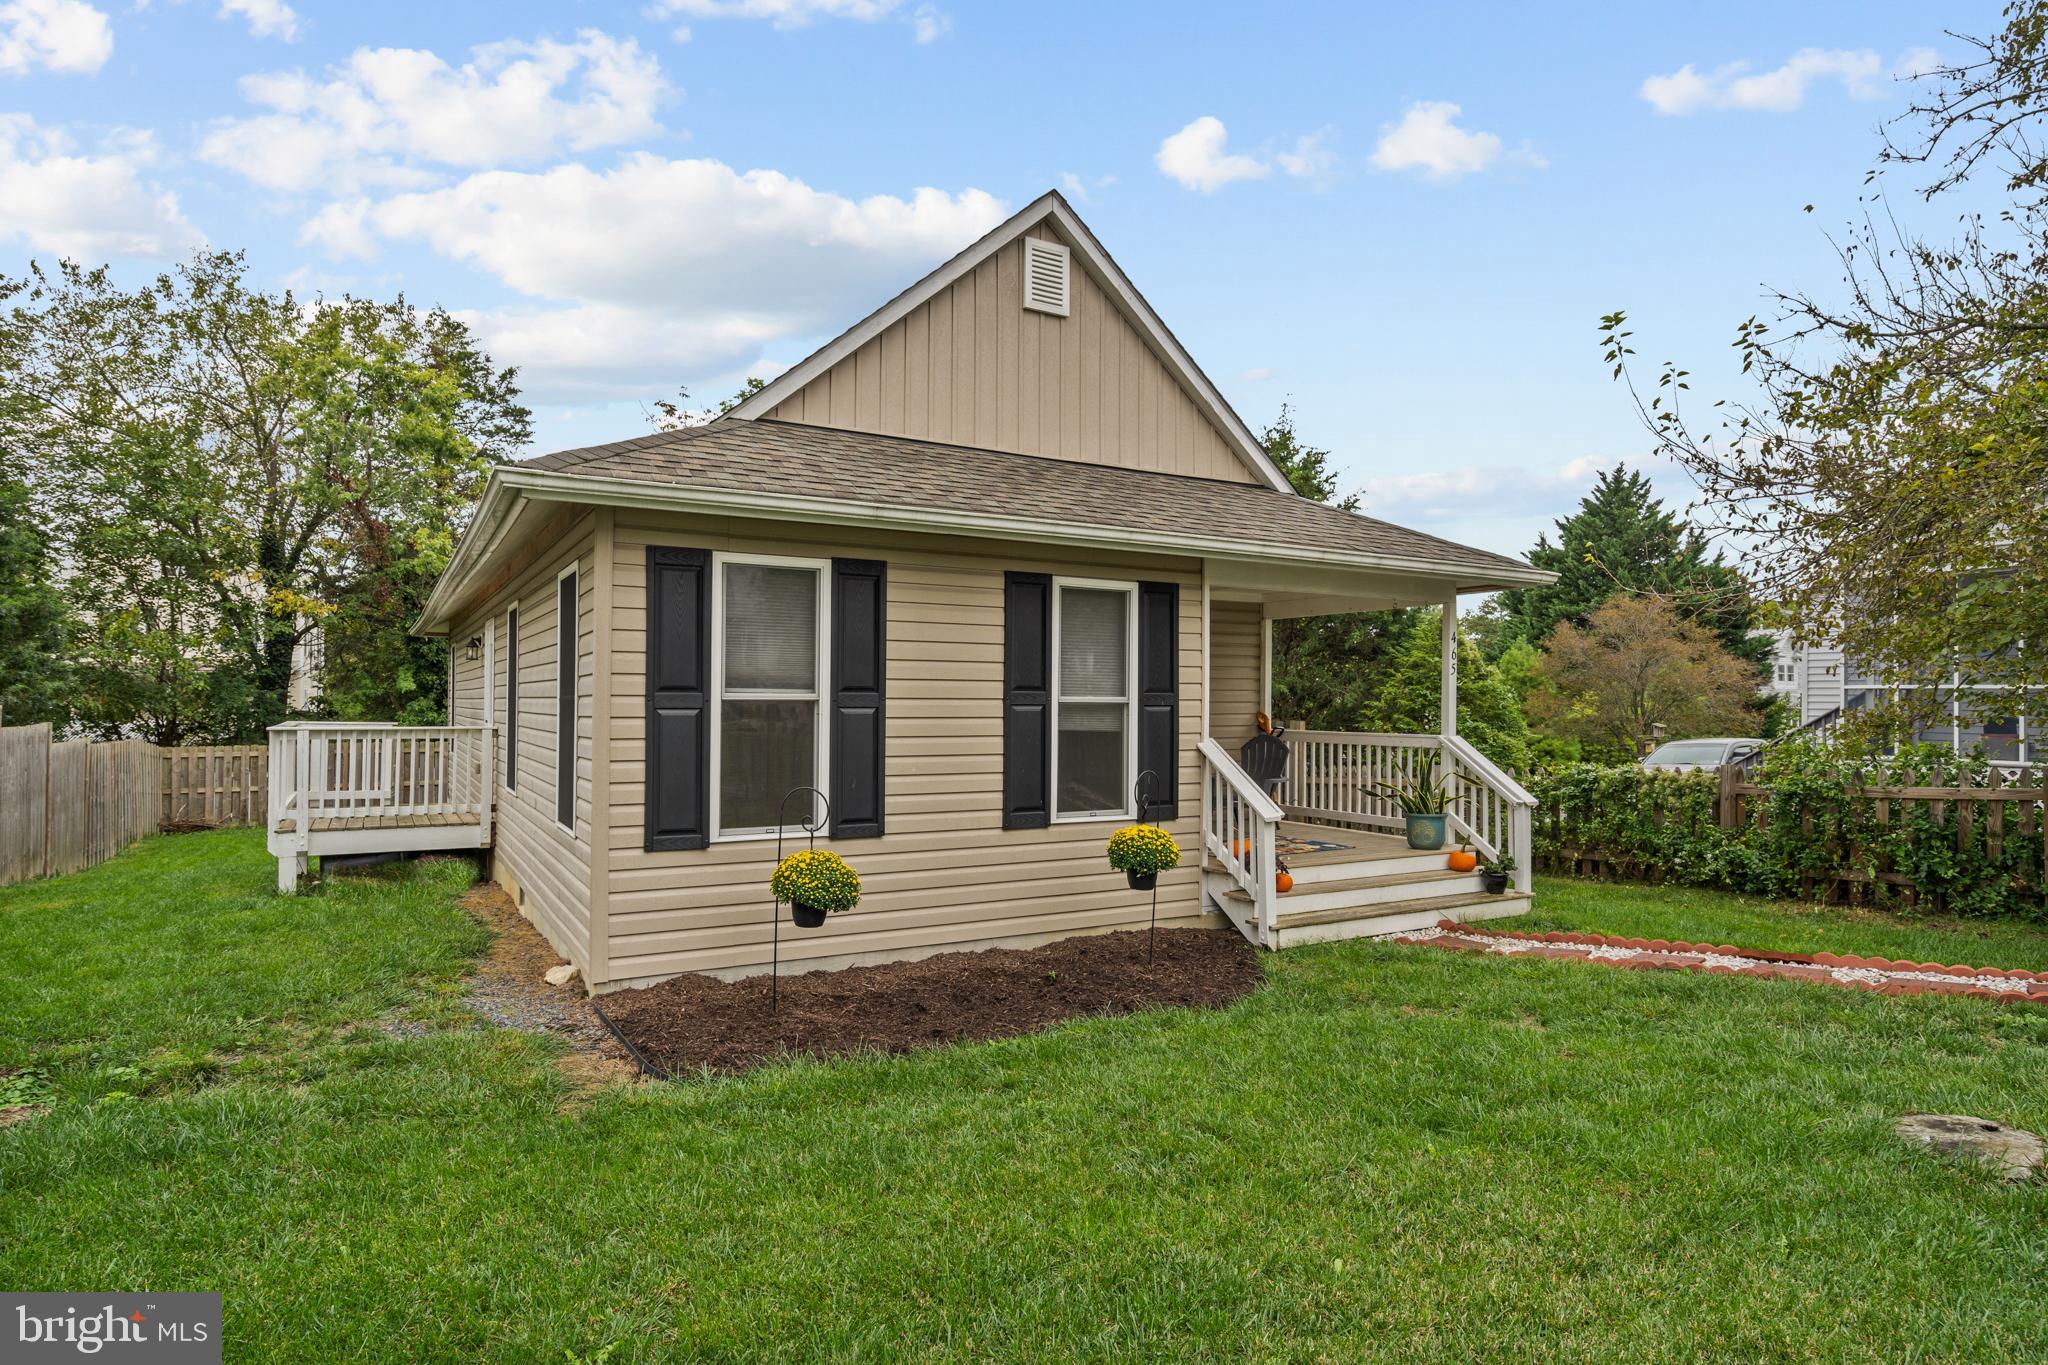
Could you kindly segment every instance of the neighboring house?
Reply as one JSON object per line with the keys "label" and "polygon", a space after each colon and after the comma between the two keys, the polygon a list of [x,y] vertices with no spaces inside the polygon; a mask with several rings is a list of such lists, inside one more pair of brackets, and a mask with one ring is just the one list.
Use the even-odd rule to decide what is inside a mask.
{"label": "neighboring house", "polygon": [[323,695],[323,675],[325,664],[324,635],[319,625],[313,625],[294,646],[286,698],[288,709],[294,713],[304,713],[313,709]]}
{"label": "neighboring house", "polygon": [[[784,967],[834,966],[1144,925],[1151,903],[1106,866],[1107,836],[1143,814],[1176,835],[1187,857],[1158,883],[1160,924],[1231,924],[1265,947],[1522,910],[1529,866],[1527,795],[1455,735],[1455,676],[1439,679],[1442,735],[1294,734],[1278,805],[1236,762],[1270,696],[1270,626],[1278,618],[1439,605],[1451,630],[1458,596],[1551,580],[1525,563],[1304,500],[1064,200],[1049,193],[715,422],[500,466],[416,628],[452,640],[451,728],[283,726],[273,734],[272,846],[288,889],[311,855],[376,847],[490,846],[494,875],[597,991],[695,970],[740,975],[769,965],[775,852],[804,845],[803,820],[860,872],[862,903],[816,931],[779,931]],[[1483,853],[1517,857],[1516,892],[1500,898],[1391,835],[1401,816],[1375,788],[1432,753],[1458,781],[1452,825]],[[1297,889],[1276,894],[1283,859]]]}
{"label": "neighboring house", "polygon": [[[1981,746],[1994,762],[2014,766],[2038,763],[2048,758],[2048,742],[2041,733],[2048,720],[2048,704],[2025,705],[2006,688],[1972,683],[1967,670],[1956,670],[1939,689],[1946,720],[1918,729],[1914,741],[1946,746],[1962,756]],[[1854,712],[1882,703],[1889,694],[1903,689],[1888,685],[1874,667],[1847,657],[1839,648],[1801,643],[1787,630],[1773,634],[1773,681],[1769,690],[1789,697],[1801,728],[1822,734]]]}

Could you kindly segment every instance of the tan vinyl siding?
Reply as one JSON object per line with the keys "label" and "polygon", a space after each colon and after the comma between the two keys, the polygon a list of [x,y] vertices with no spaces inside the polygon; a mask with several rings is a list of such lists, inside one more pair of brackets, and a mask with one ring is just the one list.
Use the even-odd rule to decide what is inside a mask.
{"label": "tan vinyl siding", "polygon": [[1262,662],[1262,607],[1256,603],[1212,601],[1210,610],[1211,622],[1210,664],[1214,681],[1210,719],[1211,730],[1219,743],[1234,756],[1256,731],[1256,714],[1261,708]]}
{"label": "tan vinyl siding", "polygon": [[[553,546],[539,551],[530,565],[450,636],[458,651],[471,635],[495,632],[491,722],[498,727],[497,790],[493,836],[492,871],[554,947],[588,974],[592,966],[589,941],[592,732],[595,652],[594,569],[598,539],[593,515],[578,517]],[[576,766],[576,831],[573,836],[556,823],[557,578],[572,557],[578,568],[578,648],[572,677],[578,690]],[[505,788],[507,608],[516,604],[519,612],[519,717],[516,789]],[[478,663],[477,714],[482,712],[481,668]],[[458,680],[458,704],[465,690]]]}
{"label": "tan vinyl siding", "polygon": [[[1022,308],[1022,241],[1009,244],[769,411],[775,419],[1240,482],[1257,482],[1259,478],[1104,291],[1074,257],[1070,316],[1063,318]],[[1028,235],[1059,239],[1051,225],[1041,224]]]}
{"label": "tan vinyl siding", "polygon": [[449,639],[451,686],[451,705],[448,718],[451,725],[473,725],[487,723],[484,715],[486,663],[482,658],[472,662],[465,657],[467,644],[472,637],[484,634],[483,623],[476,623],[464,631],[452,634]]}
{"label": "tan vinyl siding", "polygon": [[1199,917],[1197,754],[1201,709],[1201,575],[1198,563],[1076,551],[1074,558],[1045,559],[1027,548],[928,536],[890,536],[620,510],[615,533],[610,785],[609,956],[612,981],[643,980],[692,970],[731,971],[765,966],[769,953],[773,841],[721,842],[699,851],[648,853],[642,849],[645,712],[645,557],[648,544],[817,558],[876,558],[888,561],[885,836],[830,844],[855,864],[864,884],[861,906],[818,930],[781,932],[784,967],[917,954],[955,946],[1032,941],[1144,923],[1150,902],[1108,869],[1103,846],[1118,821],[1058,824],[1044,830],[1001,829],[1003,573],[1012,570],[1133,580],[1170,580],[1180,584],[1180,820],[1169,826],[1189,854],[1182,867],[1160,879],[1160,923],[1191,923]]}

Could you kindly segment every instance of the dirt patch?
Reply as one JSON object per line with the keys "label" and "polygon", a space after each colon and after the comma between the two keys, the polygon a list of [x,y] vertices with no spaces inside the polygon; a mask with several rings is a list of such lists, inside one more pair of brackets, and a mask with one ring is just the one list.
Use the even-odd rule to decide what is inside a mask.
{"label": "dirt patch", "polygon": [[571,1086],[573,1099],[609,1084],[637,1079],[638,1068],[596,1015],[579,981],[556,987],[543,980],[544,973],[564,961],[497,883],[479,883],[466,896],[462,904],[493,932],[492,943],[467,982],[466,1006],[497,1026],[561,1037],[575,1050],[560,1057],[557,1066]]}
{"label": "dirt patch", "polygon": [[48,1105],[37,1104],[0,1107],[0,1129],[23,1123],[47,1111]]}
{"label": "dirt patch", "polygon": [[603,1011],[655,1069],[680,1077],[706,1071],[734,1074],[786,1056],[834,1057],[864,1052],[898,1054],[960,1042],[1004,1038],[1045,1029],[1063,1020],[1168,1007],[1222,1007],[1252,991],[1263,979],[1256,951],[1236,933],[1181,928],[1158,933],[1156,963],[1147,967],[1145,931],[1077,937],[1034,949],[947,953],[915,961],[782,977],[779,1011],[770,1013],[771,982],[764,974],[729,983],[702,976],[681,976],[654,986],[604,996]]}

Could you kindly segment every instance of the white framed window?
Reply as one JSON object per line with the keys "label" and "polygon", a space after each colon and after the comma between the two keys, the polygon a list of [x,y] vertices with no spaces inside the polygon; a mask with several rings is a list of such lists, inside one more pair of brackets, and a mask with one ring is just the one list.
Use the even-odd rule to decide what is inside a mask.
{"label": "white framed window", "polygon": [[1131,785],[1136,762],[1137,584],[1056,576],[1053,582],[1052,647],[1053,736],[1051,774],[1055,821],[1125,819],[1131,816]]}
{"label": "white framed window", "polygon": [[[828,750],[823,712],[828,651],[830,561],[722,552],[713,556],[711,665],[714,715],[709,761],[713,840],[773,838],[781,804],[791,789],[808,786],[826,790]],[[786,811],[790,833],[816,818],[812,807],[799,799]]]}

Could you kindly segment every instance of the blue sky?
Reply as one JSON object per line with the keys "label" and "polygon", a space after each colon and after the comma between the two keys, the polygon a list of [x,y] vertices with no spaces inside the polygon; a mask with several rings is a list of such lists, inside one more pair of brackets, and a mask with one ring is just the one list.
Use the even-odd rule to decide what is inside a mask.
{"label": "blue sky", "polygon": [[[1727,343],[1768,282],[1826,289],[1838,274],[1826,235],[1854,215],[1880,123],[1903,108],[1898,72],[1962,49],[1941,30],[1990,31],[1997,3],[1650,6],[970,4],[969,0],[645,0],[641,3],[323,4],[310,0],[0,0],[0,274],[65,253],[139,279],[201,243],[246,249],[261,282],[409,297],[470,315],[500,361],[521,366],[542,450],[639,434],[648,405],[683,383],[704,400],[793,361],[1046,187],[1060,186],[1191,351],[1255,428],[1291,399],[1303,437],[1329,447],[1373,513],[1491,548],[1520,553],[1615,460],[1639,461],[1647,443],[1598,357],[1596,319],[1616,307],[1633,314],[1643,361],[1684,360],[1703,392],[1736,392]],[[1682,478],[1651,468],[1674,503],[1690,495]]]}

